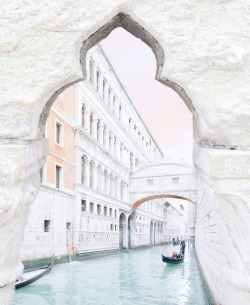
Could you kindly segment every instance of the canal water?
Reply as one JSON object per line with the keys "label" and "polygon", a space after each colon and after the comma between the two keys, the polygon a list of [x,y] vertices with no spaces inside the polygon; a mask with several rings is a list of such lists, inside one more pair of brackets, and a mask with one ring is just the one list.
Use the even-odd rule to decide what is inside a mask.
{"label": "canal water", "polygon": [[135,250],[129,250],[115,255],[67,264],[55,265],[49,274],[28,286],[18,289],[12,304],[16,305],[209,305],[195,258],[194,248],[186,246],[185,262],[175,265],[166,264],[161,261],[161,253],[168,256],[172,251],[174,247],[165,245]]}

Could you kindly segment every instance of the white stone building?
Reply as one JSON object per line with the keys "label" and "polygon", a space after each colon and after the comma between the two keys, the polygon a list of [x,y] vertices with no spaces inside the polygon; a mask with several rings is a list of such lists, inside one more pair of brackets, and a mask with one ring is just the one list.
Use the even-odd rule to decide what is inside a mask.
{"label": "white stone building", "polygon": [[[42,189],[36,201],[31,210],[21,253],[22,260],[31,260],[49,256],[54,252],[56,256],[97,251],[103,251],[169,242],[173,237],[186,238],[187,234],[183,228],[187,220],[184,216],[187,210],[180,211],[180,204],[167,204],[165,199],[156,199],[144,204],[134,212],[132,209],[130,175],[141,167],[150,164],[156,159],[163,158],[163,154],[134,106],[128,93],[100,44],[88,51],[87,58],[87,67],[88,77],[86,81],[74,85],[74,93],[65,101],[71,105],[66,108],[59,100],[51,110],[56,117],[55,121],[48,120],[46,132],[50,142],[50,154],[46,165],[43,171]],[[61,179],[55,171],[52,181],[49,176],[53,175],[51,160],[54,157],[58,158],[54,167],[56,171],[59,163],[61,167]],[[75,181],[74,186],[67,184],[68,175]],[[70,159],[70,144],[73,148],[75,156]],[[49,132],[55,123],[55,136]],[[66,160],[72,168],[71,172],[67,171]],[[63,134],[63,141],[61,142],[56,132]],[[54,137],[60,146],[53,147]],[[59,150],[64,146],[69,153]],[[55,181],[60,178],[63,183]],[[73,170],[75,178],[71,177]],[[58,99],[66,97],[62,95]],[[68,140],[74,138],[74,142]]]}

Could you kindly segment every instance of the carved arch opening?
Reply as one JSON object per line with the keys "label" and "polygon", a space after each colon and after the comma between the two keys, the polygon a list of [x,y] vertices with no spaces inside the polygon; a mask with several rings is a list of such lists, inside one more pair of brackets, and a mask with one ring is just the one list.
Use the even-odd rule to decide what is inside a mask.
{"label": "carved arch opening", "polygon": [[169,79],[163,78],[161,76],[161,69],[163,65],[165,60],[164,51],[159,42],[155,39],[151,33],[150,33],[137,22],[135,21],[127,14],[120,12],[115,16],[107,23],[86,39],[83,43],[80,52],[80,63],[83,75],[83,77],[79,79],[67,84],[56,91],[50,98],[47,102],[43,109],[42,113],[40,115],[38,123],[38,132],[43,135],[46,121],[48,117],[50,109],[54,102],[57,98],[64,90],[72,85],[81,81],[85,80],[87,76],[86,67],[86,55],[87,51],[109,35],[115,28],[119,27],[123,28],[137,38],[141,39],[144,43],[150,47],[154,54],[156,59],[156,63],[157,69],[155,78],[163,84],[173,89],[182,99],[192,114],[195,116],[196,112],[191,100],[188,96],[183,88]]}

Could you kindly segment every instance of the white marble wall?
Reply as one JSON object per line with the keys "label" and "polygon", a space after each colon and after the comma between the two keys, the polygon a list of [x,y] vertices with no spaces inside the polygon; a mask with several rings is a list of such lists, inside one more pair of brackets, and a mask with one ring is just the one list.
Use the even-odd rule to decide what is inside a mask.
{"label": "white marble wall", "polygon": [[[182,97],[194,116],[194,129],[195,141],[202,151],[193,158],[196,166],[203,169],[198,172],[209,186],[204,188],[206,193],[212,188],[212,205],[217,203],[223,208],[218,215],[226,248],[224,252],[226,264],[221,279],[228,289],[213,289],[216,299],[221,300],[221,305],[249,304],[249,244],[249,159],[250,140],[249,135],[249,73],[250,68],[249,51],[249,3],[243,0],[237,1],[157,1],[140,1],[124,0],[94,1],[62,1],[45,3],[41,1],[21,6],[18,0],[1,3],[1,13],[2,35],[0,39],[1,65],[0,136],[1,165],[0,169],[1,205],[0,217],[1,227],[1,258],[0,297],[2,305],[10,303],[11,294],[16,277],[21,271],[18,255],[29,206],[34,200],[39,188],[39,169],[42,165],[41,151],[45,152],[46,145],[40,142],[47,113],[54,98],[47,102],[57,90],[82,78],[79,54],[82,43],[120,12],[130,16],[135,23],[130,27],[131,32],[147,41],[154,50],[159,64],[157,77],[164,83],[174,88]],[[205,239],[201,237],[196,249],[200,257],[201,266],[207,277],[210,284],[217,281],[216,265],[211,258],[202,255]],[[104,37],[107,32],[101,31],[91,38],[93,44]],[[207,148],[212,151],[213,157],[202,154]],[[229,265],[232,254],[237,263]],[[210,247],[215,249],[214,244],[209,242]],[[119,26],[118,22],[110,26]]]}

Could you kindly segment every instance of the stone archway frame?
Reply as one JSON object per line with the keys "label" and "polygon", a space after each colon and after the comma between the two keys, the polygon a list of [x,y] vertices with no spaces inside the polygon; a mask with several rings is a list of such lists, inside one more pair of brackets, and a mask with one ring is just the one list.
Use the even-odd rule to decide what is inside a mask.
{"label": "stone archway frame", "polygon": [[87,38],[83,43],[80,52],[80,63],[83,75],[83,77],[79,79],[64,86],[56,91],[50,98],[44,107],[39,119],[38,125],[38,129],[41,134],[44,134],[44,127],[49,114],[50,109],[54,102],[57,98],[64,90],[72,85],[77,83],[86,79],[87,75],[86,68],[86,55],[87,51],[104,39],[117,27],[121,27],[130,33],[137,38],[141,39],[144,43],[150,47],[154,54],[156,59],[157,68],[156,75],[156,80],[169,87],[175,91],[179,95],[186,105],[192,114],[196,117],[196,112],[191,100],[188,96],[183,88],[174,82],[166,78],[161,77],[161,73],[165,58],[163,49],[155,38],[144,28],[137,22],[135,21],[127,14],[121,12],[116,15],[108,22],[94,33]]}
{"label": "stone archway frame", "polygon": [[132,208],[133,210],[137,208],[142,204],[145,202],[156,199],[163,198],[171,198],[184,200],[193,203],[195,205],[197,205],[198,204],[194,201],[186,197],[177,195],[167,195],[162,194],[160,195],[154,195],[145,197],[140,199],[133,203]]}

